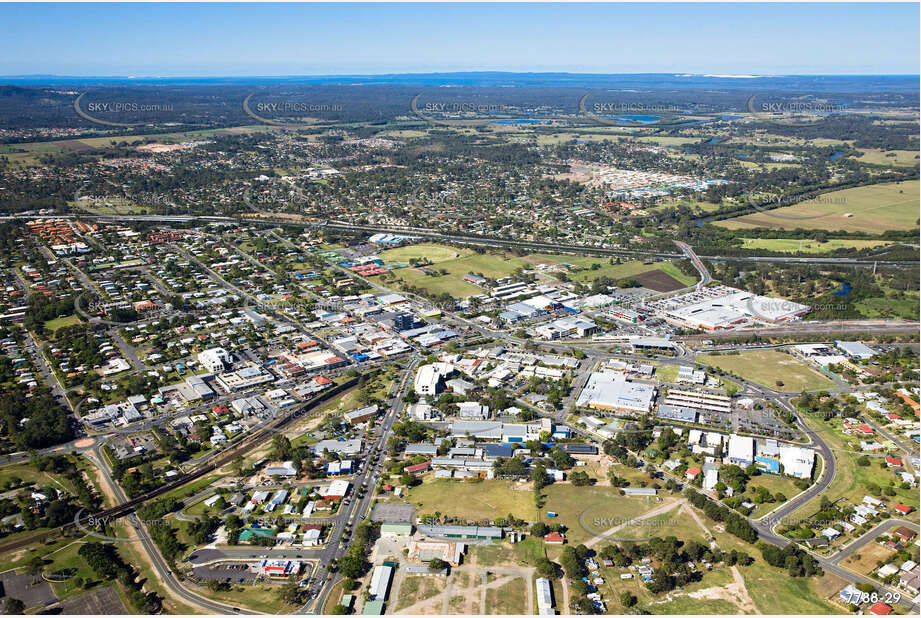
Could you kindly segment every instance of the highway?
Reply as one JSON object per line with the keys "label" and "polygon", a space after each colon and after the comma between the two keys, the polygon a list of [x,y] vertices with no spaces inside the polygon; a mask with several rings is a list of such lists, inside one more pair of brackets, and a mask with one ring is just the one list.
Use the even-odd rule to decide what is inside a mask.
{"label": "highway", "polygon": [[712,282],[712,277],[701,260],[696,254],[691,246],[681,241],[673,240],[674,243],[681,249],[684,254],[692,263],[700,275],[700,279],[695,287],[698,290]]}
{"label": "highway", "polygon": [[[77,215],[57,215],[47,218],[81,219],[121,222],[185,223],[199,221],[204,223],[213,222],[241,223],[272,226],[284,225],[288,226],[317,227],[346,232],[368,234],[383,232],[478,246],[513,248],[526,250],[592,254],[610,256],[655,257],[666,259],[676,259],[684,257],[683,253],[641,251],[579,244],[533,241],[482,235],[449,233],[427,228],[397,225],[363,225],[342,221],[295,221],[279,219],[256,219],[227,216],[189,215],[102,215],[81,214]],[[879,260],[836,257],[741,256],[704,256],[700,259],[719,262],[734,261],[761,263],[784,263],[863,267],[886,266],[917,267],[917,260]],[[3,215],[0,220],[35,220],[35,215]]]}

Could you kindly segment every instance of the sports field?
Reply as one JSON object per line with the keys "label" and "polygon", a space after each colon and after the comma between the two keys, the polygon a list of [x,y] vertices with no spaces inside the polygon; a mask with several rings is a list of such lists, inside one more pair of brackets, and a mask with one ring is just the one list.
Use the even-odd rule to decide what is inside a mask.
{"label": "sports field", "polygon": [[918,227],[919,197],[919,180],[872,185],[823,194],[817,198],[790,206],[714,222],[716,225],[730,229],[772,228],[777,229],[817,229],[829,231],[861,231],[874,234],[879,234],[888,230],[906,230]]}
{"label": "sports field", "polygon": [[828,253],[838,249],[847,248],[861,249],[889,244],[885,241],[876,240],[830,239],[824,243],[803,239],[779,239],[743,238],[743,248],[795,253],[795,252],[810,253]]}
{"label": "sports field", "polygon": [[[821,375],[796,358],[791,355],[773,350],[746,351],[736,355],[698,354],[696,360],[734,373],[750,381],[787,392],[812,391],[836,387],[832,380]],[[776,385],[778,380],[782,382],[783,386]]]}
{"label": "sports field", "polygon": [[434,263],[442,262],[468,256],[473,252],[468,249],[449,247],[451,246],[429,243],[421,243],[387,250],[380,253],[379,257],[386,262],[408,263],[410,259],[414,259],[425,258]]}
{"label": "sports field", "polygon": [[[469,253],[465,256],[435,263],[432,270],[444,269],[449,274],[433,276],[426,274],[422,269],[412,268],[404,268],[393,271],[394,276],[405,283],[424,288],[433,293],[447,292],[457,298],[464,298],[468,296],[483,293],[483,289],[463,280],[464,275],[471,273],[479,273],[486,277],[497,278],[512,275],[518,267],[529,267],[528,263],[522,259],[503,254],[483,254]],[[461,252],[465,250],[449,248],[452,252]],[[441,248],[437,245],[432,246],[436,248]]]}

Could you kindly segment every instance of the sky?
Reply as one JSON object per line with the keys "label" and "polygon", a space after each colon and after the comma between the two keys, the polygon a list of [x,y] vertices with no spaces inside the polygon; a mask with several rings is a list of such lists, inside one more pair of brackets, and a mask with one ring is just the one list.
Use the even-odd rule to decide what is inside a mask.
{"label": "sky", "polygon": [[919,74],[919,3],[854,4],[178,4],[0,4],[0,75],[139,76],[252,76],[405,73],[496,70],[522,72],[764,74]]}

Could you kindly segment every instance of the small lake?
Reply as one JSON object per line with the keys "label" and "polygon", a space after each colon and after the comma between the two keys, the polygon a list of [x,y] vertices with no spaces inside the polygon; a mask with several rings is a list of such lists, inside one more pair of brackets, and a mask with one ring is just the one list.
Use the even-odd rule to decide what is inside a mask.
{"label": "small lake", "polygon": [[832,294],[836,296],[848,296],[852,289],[849,283],[845,282],[841,282],[838,289],[834,292]]}
{"label": "small lake", "polygon": [[845,153],[841,151],[837,151],[833,153],[829,156],[830,161],[834,161],[841,157],[841,156],[845,154]]}
{"label": "small lake", "polygon": [[623,120],[627,120],[632,122],[641,123],[655,123],[664,118],[659,116],[639,115],[622,115],[620,116],[614,116],[615,119]]}
{"label": "small lake", "polygon": [[721,142],[722,141],[720,138],[714,137],[707,142],[709,144],[716,144]]}

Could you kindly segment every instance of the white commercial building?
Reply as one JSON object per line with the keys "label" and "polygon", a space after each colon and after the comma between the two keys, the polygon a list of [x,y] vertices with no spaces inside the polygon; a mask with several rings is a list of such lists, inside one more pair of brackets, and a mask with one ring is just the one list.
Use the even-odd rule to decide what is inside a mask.
{"label": "white commercial building", "polygon": [[425,396],[433,396],[438,393],[442,385],[444,378],[451,375],[454,371],[454,367],[447,363],[438,362],[430,364],[424,365],[417,370],[413,386],[416,393]]}
{"label": "white commercial building", "polygon": [[743,466],[748,466],[754,462],[754,451],[755,443],[754,438],[741,436],[733,434],[729,436],[727,456],[730,462]]}
{"label": "white commercial building", "polygon": [[780,463],[783,467],[783,472],[788,475],[798,478],[811,478],[812,471],[814,466],[815,454],[813,450],[806,448],[785,445],[780,447],[779,452]]}
{"label": "white commercial building", "polygon": [[380,565],[375,567],[372,576],[368,589],[369,600],[374,601],[385,601],[387,597],[393,572],[393,567],[385,565]]}
{"label": "white commercial building", "polygon": [[871,358],[876,354],[873,349],[860,342],[836,341],[835,345],[850,357],[864,360]]}
{"label": "white commercial building", "polygon": [[222,348],[212,348],[199,353],[197,358],[204,368],[213,373],[221,373],[231,365],[231,354]]}
{"label": "white commercial building", "polygon": [[577,401],[577,407],[589,407],[601,410],[619,410],[637,412],[650,412],[657,391],[654,386],[648,384],[628,381],[624,375],[617,374],[593,372],[581,392]]}
{"label": "white commercial building", "polygon": [[[772,323],[779,323],[797,319],[811,310],[809,306],[782,299],[762,296],[731,288],[711,288],[711,297],[698,300],[700,296],[699,292],[668,299],[673,308],[664,311],[664,317],[667,321],[685,326],[710,330],[727,329],[752,321]],[[683,299],[689,300],[688,304],[680,304]]]}

